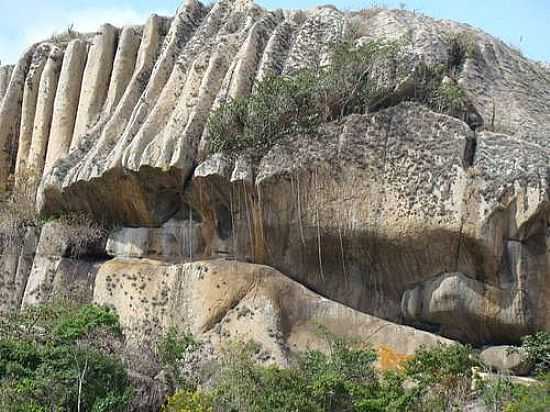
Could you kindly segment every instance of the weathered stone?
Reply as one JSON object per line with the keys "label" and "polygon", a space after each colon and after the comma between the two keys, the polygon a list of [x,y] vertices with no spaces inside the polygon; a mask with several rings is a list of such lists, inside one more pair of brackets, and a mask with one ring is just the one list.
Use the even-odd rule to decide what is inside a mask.
{"label": "weathered stone", "polygon": [[173,260],[192,259],[202,255],[202,251],[204,247],[200,231],[200,224],[192,220],[192,215],[189,220],[172,219],[158,228],[148,228],[144,227],[136,228],[125,227],[118,229],[110,235],[107,243],[106,250],[109,255],[117,257],[152,258]]}
{"label": "weathered stone", "polygon": [[20,307],[27,282],[33,263],[36,249],[38,242],[38,236],[35,228],[29,228],[23,236],[19,239],[14,239],[8,244],[0,244],[0,313],[16,310]]}
{"label": "weathered stone", "polygon": [[[247,0],[221,0],[210,8],[191,0],[181,6],[173,19],[152,15],[145,25],[137,53],[142,27],[119,30],[106,25],[94,39],[83,76],[73,139],[67,138],[71,124],[60,121],[60,136],[50,133],[51,153],[36,199],[44,216],[81,210],[124,228],[110,237],[112,254],[184,261],[222,256],[270,265],[324,296],[369,315],[395,322],[403,321],[402,302],[408,322],[469,342],[507,342],[536,329],[550,330],[550,232],[549,170],[550,76],[546,67],[526,59],[500,41],[467,25],[437,20],[403,10],[369,10],[362,12],[342,12],[328,5],[304,12],[269,12]],[[474,49],[455,62],[445,82],[465,88],[468,111],[463,120],[435,113],[418,104],[400,103],[412,89],[409,77],[399,78],[392,96],[369,108],[376,113],[352,116],[324,125],[317,136],[290,136],[269,150],[256,165],[246,156],[233,158],[210,154],[207,121],[209,114],[229,99],[252,93],[255,82],[273,74],[290,74],[303,67],[317,68],[330,62],[329,45],[353,29],[359,44],[374,39],[407,39],[401,63],[407,74],[422,62],[449,66],[449,35],[470,40]],[[18,63],[0,112],[0,186],[14,170],[24,85],[34,48]],[[174,217],[193,209],[191,253],[178,253],[190,245],[184,236],[175,235]],[[33,133],[32,140],[45,141],[46,132]],[[176,239],[172,245],[163,244],[166,235]],[[429,302],[433,307],[418,308],[417,302]],[[43,143],[35,155],[40,163]]]}
{"label": "weathered stone", "polygon": [[24,173],[26,168],[32,141],[39,88],[40,82],[44,68],[48,60],[48,57],[52,46],[48,44],[40,46],[35,50],[30,68],[26,78],[23,96],[21,122],[18,148],[15,172],[17,177],[20,178],[22,173]]}
{"label": "weathered stone", "polygon": [[13,70],[13,66],[9,65],[5,65],[7,66],[0,66],[0,106],[1,106],[3,98],[7,91]]}
{"label": "weathered stone", "polygon": [[38,94],[32,139],[29,152],[27,164],[29,169],[33,171],[33,175],[37,176],[37,187],[43,172],[47,149],[50,135],[50,131],[53,114],[55,98],[63,56],[63,52],[60,48],[54,47],[49,54],[47,62],[41,77]]}
{"label": "weathered stone", "polygon": [[507,346],[496,346],[486,348],[481,351],[480,357],[484,364],[503,373],[523,376],[529,374],[531,368],[525,350],[519,347]]}
{"label": "weathered stone", "polygon": [[82,78],[87,59],[88,46],[87,42],[77,39],[69,43],[65,52],[59,80],[58,89],[55,98],[53,115],[50,136],[45,164],[45,170],[48,170],[56,160],[66,155],[70,147],[75,125],[76,117],[82,84]]}
{"label": "weathered stone", "polygon": [[22,301],[22,305],[29,305],[45,303],[58,299],[69,300],[80,303],[91,303],[95,281],[95,277],[100,265],[89,261],[57,257],[37,255],[34,259],[34,263],[27,283]]}
{"label": "weathered stone", "polygon": [[95,303],[113,305],[119,314],[123,325],[132,339],[138,339],[145,334],[153,334],[163,327],[174,326],[190,331],[206,341],[218,346],[224,341],[237,337],[244,340],[253,339],[262,345],[273,361],[283,364],[287,363],[288,350],[294,352],[309,347],[318,347],[324,350],[325,341],[319,333],[319,326],[325,327],[328,331],[343,336],[356,337],[369,344],[403,356],[410,355],[421,345],[432,345],[452,342],[431,334],[388,322],[325,299],[286,277],[272,268],[228,260],[197,261],[185,264],[168,264],[157,261],[116,258],[102,265],[96,279],[94,298]]}
{"label": "weathered stone", "polygon": [[70,230],[63,223],[55,222],[49,222],[43,226],[30,273],[25,283],[24,294],[22,298],[22,305],[29,305],[47,302],[56,298],[70,299],[82,303],[89,303],[92,299],[96,273],[103,261],[100,257],[94,260],[86,259],[81,259],[77,256],[70,256],[71,246]]}
{"label": "weathered stone", "polygon": [[101,26],[98,33],[93,40],[89,53],[83,77],[79,103],[71,146],[71,148],[77,147],[83,136],[87,130],[98,122],[101,111],[107,95],[110,81],[117,41],[118,31],[115,27],[108,24]]}
{"label": "weathered stone", "polygon": [[402,309],[404,317],[408,320],[433,324],[442,335],[464,339],[474,343],[518,341],[521,336],[527,335],[530,331],[531,323],[529,318],[531,314],[526,293],[520,289],[503,290],[469,278],[462,273],[452,273],[441,275],[433,279],[426,281],[403,294]]}
{"label": "weathered stone", "polygon": [[14,171],[17,153],[18,139],[20,131],[20,127],[22,108],[22,101],[27,72],[30,66],[34,50],[33,46],[26,51],[13,70],[9,86],[5,94],[4,98],[0,103],[0,191],[6,190],[9,175]]}
{"label": "weathered stone", "polygon": [[111,80],[105,105],[105,111],[110,113],[115,109],[126,89],[132,77],[134,70],[138,51],[141,41],[141,30],[137,27],[126,27],[121,30],[116,53],[113,65]]}

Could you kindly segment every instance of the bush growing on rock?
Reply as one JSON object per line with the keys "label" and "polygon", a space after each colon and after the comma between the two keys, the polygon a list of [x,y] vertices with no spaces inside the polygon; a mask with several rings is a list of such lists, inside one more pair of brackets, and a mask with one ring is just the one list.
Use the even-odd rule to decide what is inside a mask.
{"label": "bush growing on rock", "polygon": [[180,332],[177,328],[171,327],[159,339],[157,343],[157,352],[161,367],[169,373],[169,378],[174,381],[172,383],[181,387],[193,387],[193,382],[185,381],[185,377],[181,370],[187,355],[198,348],[199,342],[189,333]]}
{"label": "bush growing on rock", "polygon": [[416,385],[415,389],[418,405],[427,410],[460,410],[469,396],[472,380],[472,367],[480,364],[470,346],[456,345],[442,345],[432,348],[420,348],[412,359],[405,363],[404,375]]}
{"label": "bush growing on rock", "polygon": [[448,57],[447,62],[447,69],[451,75],[455,75],[462,70],[463,66],[468,58],[472,59],[476,57],[478,53],[478,50],[475,39],[472,35],[466,32],[454,32],[448,34],[444,40],[447,46],[447,53]]}
{"label": "bush growing on rock", "polygon": [[315,79],[310,71],[302,71],[293,76],[273,76],[259,83],[255,91],[251,96],[239,98],[222,105],[210,118],[209,123],[210,151],[215,152],[239,152],[249,148],[253,148],[262,152],[267,150],[283,137],[294,134],[311,133],[317,128],[320,122],[319,115],[319,103],[315,97]]}
{"label": "bush growing on rock", "polygon": [[327,336],[328,350],[326,354],[311,349],[293,359],[290,366],[286,368],[258,363],[265,357],[260,347],[252,342],[245,343],[233,342],[226,347],[219,362],[219,368],[210,381],[202,386],[184,387],[169,399],[163,412],[255,411],[367,412],[405,411],[416,412],[462,411],[473,405],[484,405],[492,411],[503,412],[540,412],[548,410],[549,405],[548,381],[541,378],[542,384],[529,387],[520,386],[504,379],[487,383],[478,388],[472,385],[473,368],[480,365],[478,358],[470,347],[457,344],[430,348],[420,348],[414,357],[404,362],[400,369],[383,371],[373,369],[376,356],[374,351],[355,342]]}
{"label": "bush growing on rock", "polygon": [[550,410],[550,374],[547,373],[539,377],[541,384],[528,386],[516,386],[513,390],[512,400],[505,404],[504,408],[504,412],[546,412]]}
{"label": "bush growing on rock", "polygon": [[167,403],[162,407],[162,412],[213,412],[213,403],[210,395],[204,392],[187,390],[180,390],[168,399]]}
{"label": "bush growing on rock", "polygon": [[346,38],[334,44],[331,50],[330,64],[318,69],[304,69],[287,76],[271,76],[258,83],[250,95],[225,102],[209,117],[208,126],[210,151],[232,154],[248,151],[255,157],[260,157],[284,137],[294,135],[313,135],[323,122],[341,119],[350,114],[376,111],[399,103],[404,100],[412,100],[426,104],[434,110],[457,117],[464,117],[466,94],[453,78],[471,52],[466,39],[460,36],[451,36],[449,42],[449,65],[427,65],[419,62],[410,74],[410,68],[403,62],[407,60],[404,52],[406,45],[401,41],[370,41],[358,44],[353,38]]}
{"label": "bush growing on rock", "polygon": [[0,201],[0,251],[9,247],[19,247],[23,241],[27,228],[39,226],[41,222],[36,212],[35,203],[35,182],[37,178],[35,174],[31,172],[25,172],[20,175],[16,186],[12,181],[13,190],[5,195]]}

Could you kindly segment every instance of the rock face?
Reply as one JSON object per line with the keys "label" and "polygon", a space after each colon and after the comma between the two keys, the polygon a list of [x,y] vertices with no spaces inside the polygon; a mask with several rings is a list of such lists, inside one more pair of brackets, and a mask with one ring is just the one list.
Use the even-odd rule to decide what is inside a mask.
{"label": "rock face", "polygon": [[[116,305],[129,329],[145,330],[144,321],[165,326],[175,323],[212,336],[230,312],[239,318],[225,327],[230,335],[248,329],[282,363],[287,347],[315,344],[311,326],[317,318],[332,328],[342,324],[367,337],[380,326],[403,338],[383,333],[375,343],[407,355],[418,342],[437,342],[435,335],[412,330],[403,323],[447,337],[479,345],[517,342],[521,336],[540,329],[550,330],[550,74],[546,68],[521,56],[502,42],[468,26],[398,10],[372,10],[349,14],[328,6],[306,11],[268,11],[246,0],[220,0],[211,7],[189,0],[170,18],[152,15],[144,25],[119,28],[104,24],[92,38],[85,36],[62,45],[43,42],[29,49],[15,67],[0,67],[0,180],[5,188],[12,173],[18,181],[30,170],[41,179],[36,195],[37,207],[45,217],[72,211],[85,211],[115,227],[109,235],[105,252],[82,259],[42,251],[50,229],[44,227],[37,251],[5,250],[1,262],[7,280],[21,279],[12,304],[33,303],[48,297],[36,291],[73,282],[67,267],[93,292],[95,301]],[[330,63],[329,44],[354,29],[359,41],[374,39],[405,39],[412,66],[421,62],[448,64],[449,54],[446,40],[451,34],[468,37],[475,49],[455,74],[478,117],[463,120],[436,113],[417,103],[395,101],[382,110],[323,125],[317,136],[293,136],[273,148],[256,164],[246,157],[231,158],[208,152],[207,116],[228,99],[250,94],[256,81]],[[265,307],[254,317],[238,316],[235,309],[253,301],[253,289]],[[282,342],[271,336],[268,329],[285,336]],[[242,262],[234,263],[209,259],[222,257]]]}
{"label": "rock face", "polygon": [[27,274],[24,291],[20,301],[16,302],[16,306],[37,304],[60,298],[69,298],[75,301],[85,303],[91,302],[94,289],[96,274],[102,263],[101,259],[90,260],[88,256],[74,256],[70,254],[71,243],[66,230],[60,223],[52,222],[44,225],[37,246],[32,266]]}
{"label": "rock face", "polygon": [[4,95],[5,95],[10,82],[11,76],[13,70],[13,66],[1,66],[0,69],[0,103],[3,99]]}
{"label": "rock face", "polygon": [[252,339],[260,344],[274,361],[285,364],[291,352],[308,347],[316,348],[325,345],[319,326],[340,336],[357,337],[376,348],[392,352],[396,356],[412,355],[419,346],[451,342],[432,334],[382,320],[321,297],[269,267],[221,259],[181,264],[168,264],[153,260],[141,260],[116,258],[103,265],[97,275],[93,300],[97,303],[114,305],[121,318],[121,322],[130,335],[139,340],[159,327],[176,326],[183,330],[188,330],[205,341],[217,346],[230,339]]}

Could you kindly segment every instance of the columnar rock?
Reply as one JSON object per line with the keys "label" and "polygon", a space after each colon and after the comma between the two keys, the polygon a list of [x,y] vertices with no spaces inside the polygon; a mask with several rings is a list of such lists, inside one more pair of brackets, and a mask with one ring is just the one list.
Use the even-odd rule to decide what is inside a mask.
{"label": "columnar rock", "polygon": [[162,35],[163,31],[164,19],[156,15],[152,15],[144,26],[133,74],[127,86],[127,93],[122,94],[120,102],[117,106],[114,114],[103,127],[96,127],[89,132],[91,139],[96,139],[104,144],[97,144],[93,149],[93,155],[89,158],[102,156],[102,152],[109,151],[116,142],[122,132],[131,120],[136,121],[136,118],[132,119],[132,113],[140,98],[146,86],[146,82],[155,63],[155,60],[160,51],[163,39]]}
{"label": "columnar rock", "polygon": [[82,78],[87,59],[88,47],[87,42],[76,38],[69,43],[65,52],[57,90],[55,98],[53,116],[45,166],[46,171],[50,168],[56,160],[65,155],[69,149],[73,135],[82,84]]}
{"label": "columnar rock", "polygon": [[71,144],[71,148],[76,147],[85,132],[98,121],[108,92],[116,47],[117,43],[118,30],[112,26],[107,24],[100,27],[100,30],[93,40],[92,45],[89,51],[86,66],[83,77],[81,91],[73,137]]}
{"label": "columnar rock", "polygon": [[18,148],[15,171],[16,177],[18,180],[26,167],[32,140],[39,87],[40,82],[44,68],[48,60],[48,57],[52,47],[49,43],[37,47],[33,55],[33,59],[25,82],[25,86],[23,95],[21,123]]}
{"label": "columnar rock", "polygon": [[33,227],[26,230],[17,240],[10,242],[4,242],[0,246],[0,285],[0,317],[3,312],[8,312],[16,310],[20,308],[27,283],[33,263],[38,242],[38,230]]}
{"label": "columnar rock", "polygon": [[10,83],[0,107],[0,191],[5,189],[7,185],[9,175],[14,171],[20,127],[23,94],[26,77],[34,51],[34,46],[27,50],[14,68]]}
{"label": "columnar rock", "polygon": [[42,74],[39,89],[32,139],[28,159],[28,166],[38,178],[38,182],[43,172],[47,148],[50,135],[50,131],[54,107],[54,103],[59,77],[61,67],[63,60],[63,50],[55,46],[50,53],[46,65]]}
{"label": "columnar rock", "polygon": [[105,107],[106,112],[110,113],[115,109],[126,89],[132,77],[134,70],[138,51],[141,41],[141,29],[136,26],[132,27],[126,27],[121,30],[117,49],[113,65],[112,74]]}
{"label": "columnar rock", "polygon": [[13,70],[13,66],[9,65],[5,66],[1,66],[0,69],[0,106],[1,106],[4,95],[5,95],[11,79],[11,75]]}

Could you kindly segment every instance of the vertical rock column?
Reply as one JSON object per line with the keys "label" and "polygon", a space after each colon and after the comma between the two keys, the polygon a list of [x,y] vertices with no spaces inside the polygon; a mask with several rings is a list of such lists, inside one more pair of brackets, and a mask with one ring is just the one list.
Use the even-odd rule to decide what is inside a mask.
{"label": "vertical rock column", "polygon": [[30,48],[25,53],[15,68],[7,91],[2,102],[0,109],[0,191],[6,190],[8,180],[8,176],[10,175],[16,155],[16,140],[19,136],[21,115],[21,107],[25,80],[31,61],[34,50],[34,48]]}
{"label": "vertical rock column", "polygon": [[87,58],[88,46],[86,42],[77,39],[70,42],[66,50],[59,80],[58,88],[55,99],[52,123],[49,142],[46,157],[45,170],[48,170],[53,164],[57,160],[68,152],[70,146],[75,124],[82,83],[82,78]]}
{"label": "vertical rock column", "polygon": [[88,59],[84,73],[79,104],[73,136],[70,148],[77,147],[82,137],[88,128],[97,122],[108,92],[116,47],[118,30],[113,26],[107,24],[100,27],[100,31],[95,37],[89,52]]}
{"label": "vertical rock column", "polygon": [[11,77],[12,72],[13,70],[13,66],[2,66],[4,67],[0,67],[0,105],[1,107],[3,97],[4,97],[8,88]]}
{"label": "vertical rock column", "polygon": [[28,157],[33,133],[35,116],[40,80],[51,49],[51,45],[46,44],[38,47],[34,53],[31,65],[25,83],[23,96],[21,122],[18,149],[16,163],[15,173],[17,184],[20,185],[25,178],[23,174]]}
{"label": "vertical rock column", "polygon": [[60,48],[54,47],[50,54],[41,78],[35,118],[33,135],[28,160],[29,169],[31,169],[38,179],[42,176],[44,166],[46,150],[50,133],[54,104],[60,71],[63,59],[63,52]]}
{"label": "vertical rock column", "polygon": [[123,95],[132,77],[135,68],[137,55],[141,40],[141,29],[138,27],[124,27],[121,33],[117,51],[113,66],[111,80],[105,107],[106,112],[111,113],[119,102]]}

